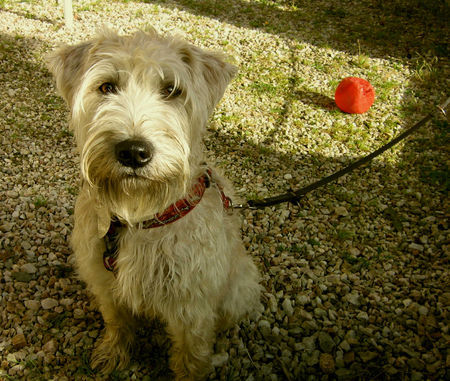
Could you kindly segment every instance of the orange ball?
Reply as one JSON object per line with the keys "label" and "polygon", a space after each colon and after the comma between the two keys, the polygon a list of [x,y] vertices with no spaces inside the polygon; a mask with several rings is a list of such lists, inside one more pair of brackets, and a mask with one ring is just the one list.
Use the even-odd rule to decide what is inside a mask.
{"label": "orange ball", "polygon": [[349,77],[342,80],[338,86],[335,93],[335,101],[337,106],[343,111],[347,113],[353,113],[360,114],[369,110],[373,103],[375,98],[375,91],[372,85],[368,81],[361,78],[353,77]]}

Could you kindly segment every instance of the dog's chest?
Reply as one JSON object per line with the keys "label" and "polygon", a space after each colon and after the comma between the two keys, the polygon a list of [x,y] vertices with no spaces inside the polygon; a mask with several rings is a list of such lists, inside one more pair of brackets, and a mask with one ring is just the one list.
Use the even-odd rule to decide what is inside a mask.
{"label": "dog's chest", "polygon": [[115,292],[118,298],[136,313],[167,314],[182,303],[196,303],[197,300],[220,293],[227,278],[228,271],[227,250],[227,241],[224,231],[213,231],[211,227],[193,227],[184,223],[180,226],[173,226],[166,228],[135,231],[124,234],[120,241]]}

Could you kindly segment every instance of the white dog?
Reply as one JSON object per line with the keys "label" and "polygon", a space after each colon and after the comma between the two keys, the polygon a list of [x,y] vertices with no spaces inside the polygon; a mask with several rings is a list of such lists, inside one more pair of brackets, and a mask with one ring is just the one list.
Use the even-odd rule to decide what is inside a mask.
{"label": "white dog", "polygon": [[138,32],[131,36],[120,36],[107,30],[93,40],[79,45],[62,47],[49,57],[49,67],[56,80],[57,88],[71,109],[71,122],[80,154],[82,183],[75,209],[75,225],[71,241],[80,275],[96,298],[105,323],[105,335],[98,341],[92,357],[92,366],[107,372],[127,364],[133,344],[134,318],[158,318],[166,323],[168,332],[173,342],[170,363],[177,380],[198,380],[207,374],[216,331],[229,326],[247,313],[259,308],[260,285],[256,266],[246,254],[240,238],[238,219],[232,215],[230,186],[215,170],[205,165],[202,142],[206,122],[235,72],[235,67],[223,61],[220,56],[199,49],[178,38],[161,36],[154,31]]}

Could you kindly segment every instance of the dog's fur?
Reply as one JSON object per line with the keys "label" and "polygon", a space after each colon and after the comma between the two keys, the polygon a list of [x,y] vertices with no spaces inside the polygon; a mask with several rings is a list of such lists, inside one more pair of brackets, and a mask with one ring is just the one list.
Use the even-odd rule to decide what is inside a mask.
{"label": "dog's fur", "polygon": [[[232,196],[232,190],[226,180],[213,169],[213,185],[206,190],[202,200],[189,214],[174,223],[151,229],[139,229],[139,223],[156,215],[178,200],[186,197],[195,182],[204,172],[202,138],[207,120],[237,70],[216,54],[205,52],[176,37],[163,37],[154,31],[138,32],[131,36],[120,36],[107,29],[93,40],[79,45],[62,47],[49,56],[48,65],[55,78],[57,87],[71,109],[71,122],[80,154],[82,184],[75,208],[75,225],[71,241],[80,275],[96,298],[105,323],[105,333],[97,343],[92,356],[92,365],[108,373],[117,366],[123,368],[129,361],[129,350],[133,348],[133,332],[135,318],[161,318],[167,325],[167,330],[173,342],[170,363],[177,379],[200,380],[208,371],[216,330],[227,327],[259,306],[259,277],[256,267],[246,254],[240,238],[238,219],[224,210],[219,189],[223,187],[227,196]],[[153,153],[151,161],[143,167],[132,168],[120,164],[114,153],[116,144],[134,138],[152,143]],[[101,261],[105,246],[103,239],[114,215],[127,225],[120,233],[116,275],[107,271]],[[104,82],[114,85],[113,91],[103,92],[99,89]]]}

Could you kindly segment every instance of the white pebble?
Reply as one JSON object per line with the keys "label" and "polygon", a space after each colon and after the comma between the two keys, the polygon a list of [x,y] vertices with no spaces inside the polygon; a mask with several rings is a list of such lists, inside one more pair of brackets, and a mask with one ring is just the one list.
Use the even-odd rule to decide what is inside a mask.
{"label": "white pebble", "polygon": [[51,309],[57,306],[58,305],[58,301],[52,298],[46,298],[41,301],[41,305],[43,309],[47,309],[45,310]]}
{"label": "white pebble", "polygon": [[287,316],[292,316],[294,311],[292,304],[290,299],[286,298],[286,300],[285,298],[282,304],[282,307]]}
{"label": "white pebble", "polygon": [[22,264],[21,269],[22,271],[27,273],[32,274],[36,273],[37,269],[34,265],[30,263],[27,263],[23,265]]}
{"label": "white pebble", "polygon": [[40,304],[39,301],[35,300],[26,300],[24,303],[25,307],[29,309],[30,310],[36,311],[37,310],[40,308]]}
{"label": "white pebble", "polygon": [[229,354],[226,352],[222,352],[224,353],[218,353],[213,355],[211,361],[212,365],[215,367],[222,367],[227,362],[229,358]]}

